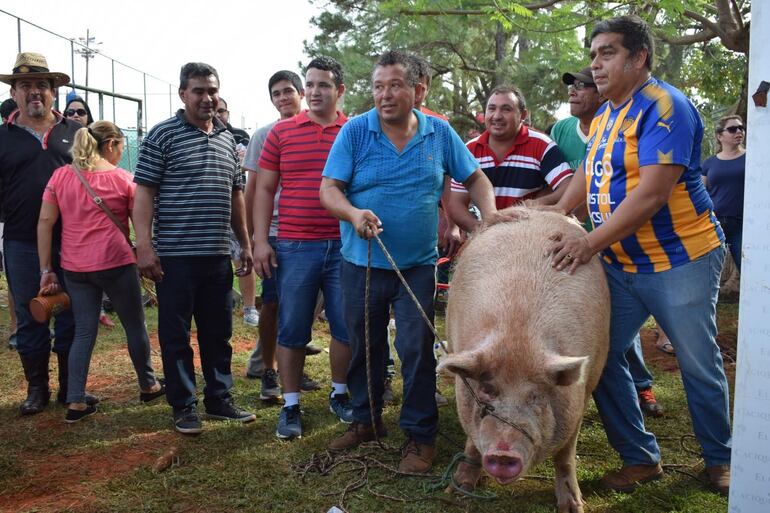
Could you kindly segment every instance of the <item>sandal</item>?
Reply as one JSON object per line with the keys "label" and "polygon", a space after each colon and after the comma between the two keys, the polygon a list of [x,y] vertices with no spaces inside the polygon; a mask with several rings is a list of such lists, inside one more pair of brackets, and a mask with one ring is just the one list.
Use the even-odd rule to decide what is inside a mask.
{"label": "sandal", "polygon": [[665,341],[664,343],[660,344],[661,343],[656,343],[656,348],[660,351],[669,355],[675,355],[675,350],[673,346],[670,341]]}

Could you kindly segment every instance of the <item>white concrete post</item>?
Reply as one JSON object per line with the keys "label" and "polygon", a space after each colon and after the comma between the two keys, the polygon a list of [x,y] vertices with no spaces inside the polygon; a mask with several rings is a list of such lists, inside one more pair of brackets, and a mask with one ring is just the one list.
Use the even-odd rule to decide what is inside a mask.
{"label": "white concrete post", "polygon": [[[770,107],[757,107],[749,97],[743,240],[743,250],[738,338],[732,459],[732,476],[729,503],[729,513],[770,513]],[[756,91],[761,81],[770,82],[770,1],[756,1],[752,3],[749,69],[749,96]]]}

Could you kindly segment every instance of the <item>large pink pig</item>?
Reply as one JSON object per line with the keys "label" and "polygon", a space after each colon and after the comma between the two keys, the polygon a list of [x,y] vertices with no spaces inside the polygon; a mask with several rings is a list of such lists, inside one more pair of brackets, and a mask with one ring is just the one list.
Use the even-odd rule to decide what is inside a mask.
{"label": "large pink pig", "polygon": [[[546,253],[550,237],[566,234],[579,234],[583,230],[575,220],[555,213],[522,208],[524,219],[495,225],[476,235],[467,245],[458,260],[451,285],[447,313],[447,333],[452,353],[441,358],[439,369],[456,374],[456,392],[458,412],[467,437],[464,455],[480,464],[489,475],[501,484],[511,483],[549,456],[553,456],[555,471],[555,490],[559,512],[583,512],[583,504],[575,469],[576,443],[586,404],[601,375],[608,349],[610,305],[605,275],[598,259],[579,267],[574,275],[554,270]],[[455,474],[455,481],[465,488],[474,489],[480,476],[480,467],[462,463]],[[494,408],[494,414],[485,414],[460,378],[465,377],[479,399]]]}

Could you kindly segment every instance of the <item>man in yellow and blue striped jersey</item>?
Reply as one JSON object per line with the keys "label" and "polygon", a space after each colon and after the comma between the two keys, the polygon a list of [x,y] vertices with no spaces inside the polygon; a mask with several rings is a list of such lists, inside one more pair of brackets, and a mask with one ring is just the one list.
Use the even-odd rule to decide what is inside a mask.
{"label": "man in yellow and blue striped jersey", "polygon": [[609,100],[597,112],[591,126],[584,164],[556,206],[568,213],[585,201],[595,230],[579,237],[555,236],[551,250],[554,268],[573,272],[599,252],[608,278],[612,307],[610,349],[607,363],[594,397],[609,440],[624,462],[623,469],[603,476],[602,483],[607,488],[627,492],[638,485],[661,477],[660,452],[655,436],[646,430],[625,354],[642,324],[651,313],[670,337],[676,349],[695,435],[700,442],[711,487],[724,495],[729,489],[731,443],[728,386],[716,337],[715,310],[724,255],[724,235],[714,215],[713,206],[699,176],[703,123],[694,106],[678,89],[651,76],[654,49],[649,27],[638,17],[621,17],[599,22],[591,34],[591,70],[598,92]]}

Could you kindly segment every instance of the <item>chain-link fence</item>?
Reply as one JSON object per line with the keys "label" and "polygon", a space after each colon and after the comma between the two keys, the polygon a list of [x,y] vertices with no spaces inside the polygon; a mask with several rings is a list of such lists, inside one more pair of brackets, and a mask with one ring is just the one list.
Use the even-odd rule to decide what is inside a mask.
{"label": "chain-link fence", "polygon": [[[61,111],[66,104],[66,97],[73,91],[87,101],[95,119],[106,119],[114,122],[128,133],[132,130],[139,141],[150,126],[172,115],[177,87],[167,81],[102,54],[88,38],[69,38],[0,9],[0,69],[9,72],[17,52],[32,51],[44,54],[52,70],[66,72],[71,78],[71,84],[58,89],[57,108]],[[9,90],[0,90],[0,102],[9,96]],[[126,155],[123,160],[133,158],[129,162],[135,165],[135,155]]]}

